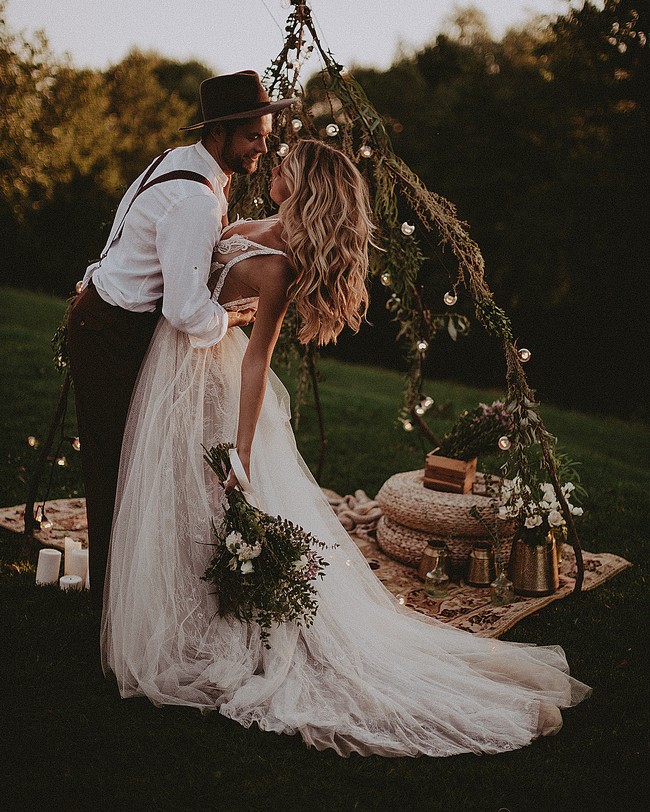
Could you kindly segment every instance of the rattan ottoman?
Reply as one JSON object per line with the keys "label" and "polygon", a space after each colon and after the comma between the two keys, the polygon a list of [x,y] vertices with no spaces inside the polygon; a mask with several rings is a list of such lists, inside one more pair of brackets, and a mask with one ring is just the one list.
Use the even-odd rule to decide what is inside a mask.
{"label": "rattan ottoman", "polygon": [[[462,494],[434,491],[423,486],[423,469],[396,474],[388,479],[375,497],[383,513],[377,527],[377,542],[381,550],[389,557],[416,568],[429,541],[441,541],[447,545],[449,563],[457,575],[462,575],[467,566],[469,554],[474,543],[480,541],[492,542],[492,538],[484,523],[472,516],[469,511],[476,506],[490,528],[494,526],[494,516],[485,476],[479,472],[472,493]],[[508,560],[515,530],[514,523],[499,520],[498,527],[504,563]]]}

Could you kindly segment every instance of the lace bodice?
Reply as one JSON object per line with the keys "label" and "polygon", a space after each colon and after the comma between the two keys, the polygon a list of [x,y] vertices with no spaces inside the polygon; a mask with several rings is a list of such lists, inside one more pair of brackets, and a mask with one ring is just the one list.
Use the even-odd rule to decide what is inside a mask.
{"label": "lace bodice", "polygon": [[[234,234],[219,241],[213,253],[208,284],[210,288],[216,279],[211,299],[217,300],[220,294],[228,274],[232,267],[241,260],[263,255],[280,255],[287,256],[284,252],[258,243],[240,234]],[[222,305],[226,310],[238,310],[256,306],[260,297],[253,296],[227,302]],[[220,262],[219,257],[225,257],[234,253],[225,263]]]}

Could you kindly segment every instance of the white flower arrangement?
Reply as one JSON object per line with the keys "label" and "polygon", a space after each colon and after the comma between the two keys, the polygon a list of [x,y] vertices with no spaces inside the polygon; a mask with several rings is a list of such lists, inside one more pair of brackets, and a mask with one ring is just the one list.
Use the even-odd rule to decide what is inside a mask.
{"label": "white flower arrangement", "polygon": [[[519,519],[525,529],[531,531],[531,535],[538,536],[553,530],[566,527],[566,521],[552,483],[540,483],[541,498],[536,498],[529,486],[525,485],[519,477],[504,483],[501,493],[501,503],[498,509],[498,515],[501,520]],[[583,516],[583,508],[572,504],[569,497],[576,489],[572,482],[567,482],[560,487],[570,512],[573,516]]]}

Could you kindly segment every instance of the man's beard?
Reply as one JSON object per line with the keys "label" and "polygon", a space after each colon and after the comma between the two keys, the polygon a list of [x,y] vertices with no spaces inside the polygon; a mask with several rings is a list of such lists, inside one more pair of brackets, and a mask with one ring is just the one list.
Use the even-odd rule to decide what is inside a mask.
{"label": "man's beard", "polygon": [[243,158],[237,159],[234,162],[235,165],[229,164],[236,174],[247,175],[252,174],[258,169],[258,157],[252,158],[248,158],[244,156]]}
{"label": "man's beard", "polygon": [[252,157],[244,155],[238,156],[233,155],[230,150],[231,142],[229,138],[224,145],[223,157],[226,164],[234,173],[244,175],[253,174],[256,170],[258,165],[259,153]]}

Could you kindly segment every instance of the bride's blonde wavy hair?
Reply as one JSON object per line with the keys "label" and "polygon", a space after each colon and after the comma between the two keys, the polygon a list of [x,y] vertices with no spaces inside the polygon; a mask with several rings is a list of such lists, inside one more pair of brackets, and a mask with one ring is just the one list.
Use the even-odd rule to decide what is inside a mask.
{"label": "bride's blonde wavy hair", "polygon": [[282,161],[282,176],[289,190],[289,197],[280,205],[279,212],[283,225],[289,258],[298,274],[289,289],[289,294],[295,304],[301,325],[298,332],[298,340],[304,345],[315,339],[318,344],[334,343],[345,325],[357,332],[369,307],[366,280],[368,273],[368,247],[373,229],[370,217],[367,185],[353,162],[341,152],[319,141],[302,139]]}

